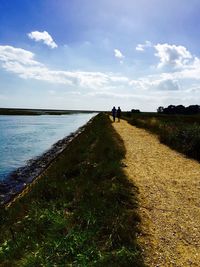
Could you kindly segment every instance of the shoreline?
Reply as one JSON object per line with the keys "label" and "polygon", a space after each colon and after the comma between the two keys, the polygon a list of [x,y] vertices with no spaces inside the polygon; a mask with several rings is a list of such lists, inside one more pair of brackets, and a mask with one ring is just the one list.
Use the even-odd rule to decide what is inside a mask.
{"label": "shoreline", "polygon": [[81,113],[97,113],[101,111],[79,110],[64,110],[46,109],[37,109],[19,108],[0,108],[0,115],[13,115],[11,116],[18,115],[27,115],[25,116],[32,115],[37,115],[35,116],[44,115],[65,115]]}
{"label": "shoreline", "polygon": [[92,123],[93,119],[98,115],[95,115],[85,124],[77,129],[76,131],[71,133],[67,136],[59,140],[50,147],[47,151],[35,158],[28,160],[26,165],[17,169],[9,174],[6,179],[0,182],[0,207],[7,205],[11,202],[38,178],[51,164],[66,148],[70,143],[84,131],[88,124]]}
{"label": "shoreline", "polygon": [[0,226],[1,230],[0,241],[0,265],[13,266],[65,266],[69,265],[80,266],[109,266],[113,263],[117,266],[144,266],[140,248],[137,245],[137,236],[139,232],[139,220],[137,209],[137,188],[131,183],[126,175],[122,162],[125,155],[125,148],[122,140],[113,128],[108,115],[101,113],[94,117],[84,129],[49,166],[49,167],[11,202],[0,209]]}

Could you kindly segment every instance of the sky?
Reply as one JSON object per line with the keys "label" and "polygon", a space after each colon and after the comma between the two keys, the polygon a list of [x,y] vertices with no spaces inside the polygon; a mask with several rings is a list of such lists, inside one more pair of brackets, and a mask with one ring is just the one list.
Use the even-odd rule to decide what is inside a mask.
{"label": "sky", "polygon": [[71,109],[102,110],[111,110],[113,106],[120,106],[122,110],[140,109],[142,111],[156,111],[159,106],[200,104],[200,19],[199,15],[200,5],[199,0],[96,0],[6,0],[0,0],[0,107],[22,108]]}

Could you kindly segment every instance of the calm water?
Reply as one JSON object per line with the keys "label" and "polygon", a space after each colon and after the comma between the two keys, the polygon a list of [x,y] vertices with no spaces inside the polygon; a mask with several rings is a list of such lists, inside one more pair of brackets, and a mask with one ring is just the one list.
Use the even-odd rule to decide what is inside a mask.
{"label": "calm water", "polygon": [[0,180],[3,180],[8,174],[16,169],[25,165],[27,161],[35,157],[41,155],[45,151],[49,149],[55,142],[59,140],[73,132],[83,125],[91,118],[95,115],[94,113],[92,114],[83,114],[61,115],[25,116],[4,116],[0,115]]}

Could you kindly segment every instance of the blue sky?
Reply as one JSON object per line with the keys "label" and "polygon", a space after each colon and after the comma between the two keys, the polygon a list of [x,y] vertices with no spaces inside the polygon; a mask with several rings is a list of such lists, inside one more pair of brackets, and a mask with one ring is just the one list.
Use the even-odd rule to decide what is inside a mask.
{"label": "blue sky", "polygon": [[61,109],[87,109],[110,110],[113,105],[120,106],[124,110],[138,108],[144,111],[155,111],[159,105],[180,104],[200,104],[200,61],[199,36],[200,20],[199,16],[200,2],[196,0],[162,0],[142,0],[138,1],[130,0],[96,0],[33,0],[0,0],[0,107],[44,108]]}

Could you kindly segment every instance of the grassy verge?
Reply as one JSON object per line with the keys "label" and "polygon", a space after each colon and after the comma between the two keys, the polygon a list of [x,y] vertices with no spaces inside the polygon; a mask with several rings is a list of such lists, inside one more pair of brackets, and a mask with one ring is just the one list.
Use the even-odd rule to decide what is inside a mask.
{"label": "grassy verge", "polygon": [[0,233],[0,266],[74,266],[143,266],[142,260],[139,249],[136,243],[136,237],[139,219],[137,212],[137,189],[130,183],[124,174],[121,165],[121,160],[124,156],[125,150],[122,142],[112,127],[108,117],[103,114],[99,114],[80,136],[74,140],[38,182],[34,186],[31,192],[19,200],[7,210],[1,210]]}
{"label": "grassy verge", "polygon": [[144,114],[140,114],[134,115],[130,113],[125,113],[123,117],[130,123],[138,127],[144,128],[158,135],[162,143],[166,144],[172,148],[190,157],[200,161],[200,116],[198,115],[190,116],[186,115],[186,116],[182,115],[176,116],[178,115],[170,115]]}

